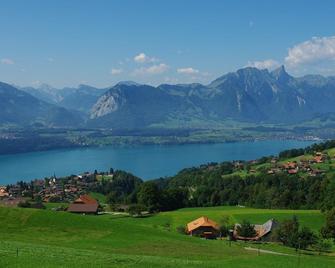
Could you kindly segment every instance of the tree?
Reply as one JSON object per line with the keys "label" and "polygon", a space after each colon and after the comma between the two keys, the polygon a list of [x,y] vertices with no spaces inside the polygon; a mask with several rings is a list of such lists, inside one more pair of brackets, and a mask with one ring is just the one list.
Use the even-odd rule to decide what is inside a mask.
{"label": "tree", "polygon": [[301,249],[305,249],[312,245],[313,245],[317,242],[317,238],[310,228],[306,227],[299,228],[299,222],[296,216],[293,216],[292,219],[286,220],[281,223],[276,232],[275,237],[281,242],[285,245],[291,247],[295,248],[296,250]]}
{"label": "tree", "polygon": [[229,230],[233,228],[231,224],[231,220],[229,216],[225,215],[220,219],[219,224],[221,225],[219,226],[220,232],[221,237],[225,237],[228,236],[229,232]]}
{"label": "tree", "polygon": [[302,227],[298,234],[298,248],[301,249],[307,249],[308,247],[313,245],[317,243],[317,236],[313,233],[311,229],[307,227]]}
{"label": "tree", "polygon": [[144,182],[140,187],[140,189],[137,195],[137,196],[139,203],[147,207],[149,211],[149,212],[153,212],[159,210],[161,206],[160,205],[161,192],[158,187],[154,182]]}
{"label": "tree", "polygon": [[239,236],[246,237],[252,237],[256,236],[256,232],[254,226],[249,221],[245,220],[243,220],[241,224],[237,227],[237,233]]}
{"label": "tree", "polygon": [[326,213],[326,222],[324,227],[322,227],[321,232],[322,236],[325,238],[330,238],[335,239],[335,208],[332,208],[331,210]]}
{"label": "tree", "polygon": [[298,240],[299,224],[298,220],[296,216],[293,216],[292,219],[284,220],[280,225],[276,231],[275,236],[280,242],[287,246],[298,248]]}

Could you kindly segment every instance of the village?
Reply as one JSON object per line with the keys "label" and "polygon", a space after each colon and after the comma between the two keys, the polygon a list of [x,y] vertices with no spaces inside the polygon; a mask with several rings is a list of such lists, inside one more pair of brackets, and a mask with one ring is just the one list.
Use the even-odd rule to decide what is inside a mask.
{"label": "village", "polygon": [[267,158],[265,162],[263,162],[260,160],[253,160],[245,162],[239,161],[234,161],[234,169],[237,171],[246,170],[246,174],[253,174],[257,175],[260,171],[265,172],[269,175],[278,174],[285,174],[294,175],[298,174],[302,176],[310,176],[314,177],[326,173],[326,169],[322,168],[323,164],[326,163],[330,164],[335,161],[335,157],[323,152],[315,152],[313,156],[303,156],[293,160],[289,161],[281,161],[276,157]]}
{"label": "village", "polygon": [[[114,171],[112,168],[107,172],[85,172],[81,174],[58,178],[54,175],[48,178],[40,179],[36,179],[29,182],[20,181],[15,184],[4,186],[0,186],[0,205],[7,206],[16,206],[20,205],[29,199],[43,203],[71,203],[81,196],[90,192],[94,189],[104,180],[113,180]],[[236,161],[232,162],[233,165],[232,174],[236,173],[241,174],[242,170],[245,174],[256,175],[261,172],[269,175],[280,174],[298,175],[302,177],[307,176],[321,176],[328,170],[320,168],[325,162],[331,163],[335,160],[334,157],[322,152],[315,152],[314,155],[303,156],[291,161],[281,161],[276,157],[268,158],[264,163],[260,160],[242,161]],[[216,163],[210,164],[202,166],[211,169],[215,167]]]}
{"label": "village", "polygon": [[25,182],[21,181],[16,183],[16,184],[4,186],[0,186],[0,205],[13,207],[14,206],[22,206],[28,200],[32,200],[39,203],[70,203],[76,200],[81,196],[91,191],[102,178],[113,179],[112,168],[110,172],[92,173],[88,172],[78,175],[72,175],[67,177],[59,178],[55,175],[49,178],[32,180],[31,182]]}

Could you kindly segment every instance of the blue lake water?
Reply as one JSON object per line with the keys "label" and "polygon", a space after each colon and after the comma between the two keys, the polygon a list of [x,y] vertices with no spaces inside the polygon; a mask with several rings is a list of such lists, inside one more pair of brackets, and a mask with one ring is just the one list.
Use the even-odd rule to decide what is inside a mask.
{"label": "blue lake water", "polygon": [[111,146],[95,148],[87,148],[59,150],[9,155],[4,155],[0,156],[0,185],[11,183],[21,180],[29,180],[53,175],[54,173],[58,176],[77,174],[87,171],[93,172],[96,169],[100,171],[107,171],[111,167],[128,171],[144,179],[149,179],[173,175],[183,168],[191,167],[210,162],[221,162],[227,160],[249,160],[258,158],[267,155],[274,155],[285,149],[305,147],[313,143],[309,141],[281,140],[274,141],[239,142],[233,143],[209,144],[169,145],[146,145],[127,147],[115,147]]}

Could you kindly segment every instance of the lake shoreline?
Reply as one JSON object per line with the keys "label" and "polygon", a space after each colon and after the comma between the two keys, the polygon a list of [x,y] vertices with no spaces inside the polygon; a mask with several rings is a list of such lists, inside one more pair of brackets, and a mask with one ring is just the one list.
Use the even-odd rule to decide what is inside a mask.
{"label": "lake shoreline", "polygon": [[53,176],[67,176],[73,174],[81,174],[85,172],[94,172],[94,170],[105,171],[112,168],[129,172],[145,180],[154,179],[174,175],[182,169],[197,166],[211,162],[220,162],[236,160],[252,160],[267,155],[275,155],[284,150],[295,148],[302,148],[312,144],[312,141],[280,140],[268,140],[264,141],[251,141],[211,144],[157,145],[115,146],[89,147],[25,153],[0,156],[0,184],[6,184],[21,181],[31,181],[29,180]]}
{"label": "lake shoreline", "polygon": [[177,145],[180,146],[187,145],[218,144],[224,144],[231,143],[248,142],[271,141],[298,141],[315,142],[315,143],[324,141],[322,139],[314,137],[313,138],[309,137],[302,137],[286,138],[280,137],[274,138],[268,137],[266,138],[250,138],[238,140],[225,140],[219,141],[211,140],[195,141],[189,140],[191,141],[175,142],[145,142],[123,143],[118,143],[118,142],[107,144],[96,144],[84,145],[74,144],[67,146],[54,148],[54,147],[41,150],[36,150],[18,151],[10,153],[2,153],[0,150],[0,156],[6,156],[22,154],[54,151],[63,150],[79,149],[92,148],[100,148],[109,147],[122,148],[126,147],[131,148],[141,146],[173,146]]}

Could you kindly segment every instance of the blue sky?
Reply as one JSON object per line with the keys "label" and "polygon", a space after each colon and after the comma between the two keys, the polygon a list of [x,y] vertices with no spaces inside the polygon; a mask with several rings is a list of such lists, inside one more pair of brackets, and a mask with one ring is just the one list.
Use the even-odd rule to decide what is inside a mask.
{"label": "blue sky", "polygon": [[110,86],[121,80],[132,80],[148,84],[197,82],[206,83],[223,74],[246,66],[267,67],[271,69],[283,63],[289,72],[297,76],[309,73],[318,73],[326,75],[335,75],[335,1],[257,1],[171,0],[167,1],[153,0],[78,1],[72,0],[42,1],[32,0],[28,1],[2,0],[0,4],[0,80],[19,85],[37,85],[41,83],[47,83],[57,87],[74,86],[83,83],[101,87]]}

